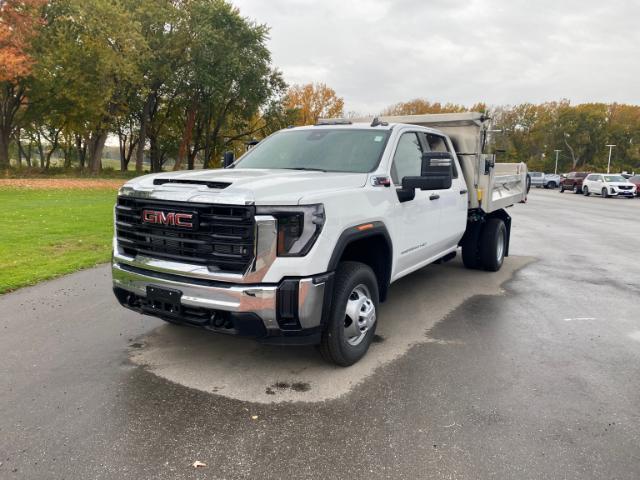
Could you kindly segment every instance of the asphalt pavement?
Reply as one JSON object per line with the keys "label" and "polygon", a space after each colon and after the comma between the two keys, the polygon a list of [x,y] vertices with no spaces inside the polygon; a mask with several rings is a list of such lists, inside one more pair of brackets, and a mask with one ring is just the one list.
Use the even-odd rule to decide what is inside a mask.
{"label": "asphalt pavement", "polygon": [[[364,362],[345,370],[323,364],[312,348],[277,348],[174,326],[121,309],[111,294],[109,269],[104,265],[0,297],[0,479],[318,478],[567,479],[640,479],[640,260],[640,199],[607,199],[533,189],[528,204],[511,207],[513,222],[511,256],[496,274],[463,270],[458,259],[446,264],[430,266],[394,284],[380,316],[379,335]],[[195,460],[207,465],[196,470]]]}

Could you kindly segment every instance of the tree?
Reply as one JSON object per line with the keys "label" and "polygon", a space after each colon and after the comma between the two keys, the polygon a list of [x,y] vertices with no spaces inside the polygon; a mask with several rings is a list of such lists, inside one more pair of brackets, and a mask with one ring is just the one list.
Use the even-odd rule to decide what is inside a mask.
{"label": "tree", "polygon": [[139,25],[121,3],[108,0],[54,0],[47,5],[45,17],[48,24],[38,39],[36,52],[38,61],[34,69],[34,83],[33,108],[46,111],[51,116],[59,119],[64,129],[76,132],[79,139],[86,146],[89,165],[92,173],[100,171],[102,154],[105,142],[117,119],[126,114],[128,99],[126,93],[134,88],[139,78],[139,59],[147,48],[139,32]]}
{"label": "tree", "polygon": [[222,150],[232,143],[257,133],[265,126],[256,120],[281,98],[286,86],[279,72],[271,67],[271,55],[266,45],[268,30],[266,26],[253,23],[242,17],[237,8],[222,0],[193,0],[189,5],[189,28],[191,35],[190,59],[187,92],[183,106],[185,124],[189,125],[189,116],[195,107],[195,121],[191,138],[190,157],[198,152],[202,153],[205,169],[217,162]]}
{"label": "tree", "polygon": [[12,136],[18,127],[17,122],[19,114],[25,107],[27,95],[27,88],[26,81],[31,73],[34,61],[31,54],[31,44],[42,24],[40,13],[45,0],[6,0],[0,3],[0,169],[8,168],[10,164],[9,157],[9,144]]}
{"label": "tree", "polygon": [[323,83],[310,84],[303,85],[294,85],[289,88],[285,102],[286,108],[295,112],[295,125],[304,125],[315,124],[321,118],[326,118],[339,117],[343,115],[344,103],[343,98],[337,96],[335,91]]}

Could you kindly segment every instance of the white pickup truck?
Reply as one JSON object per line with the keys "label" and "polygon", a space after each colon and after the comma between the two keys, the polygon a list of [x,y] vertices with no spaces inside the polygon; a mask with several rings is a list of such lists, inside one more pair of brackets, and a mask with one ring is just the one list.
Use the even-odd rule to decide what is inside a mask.
{"label": "white pickup truck", "polygon": [[114,292],[122,306],[172,322],[202,327],[215,332],[249,336],[270,344],[317,344],[326,360],[345,367],[365,356],[376,330],[379,302],[385,301],[390,283],[431,263],[452,259],[460,245],[465,267],[490,271],[499,270],[509,250],[511,220],[504,208],[526,200],[526,168],[524,164],[496,164],[492,155],[482,154],[487,132],[485,116],[473,113],[378,118],[362,123],[339,120],[320,121],[318,125],[285,129],[268,137],[224,169],[152,174],[132,180],[120,189],[116,207],[112,267]]}

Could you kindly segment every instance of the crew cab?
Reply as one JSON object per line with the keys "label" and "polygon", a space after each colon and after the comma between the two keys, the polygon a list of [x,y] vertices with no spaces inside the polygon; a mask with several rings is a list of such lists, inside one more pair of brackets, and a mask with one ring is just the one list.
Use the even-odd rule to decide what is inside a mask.
{"label": "crew cab", "polygon": [[560,184],[561,179],[560,175],[554,174],[548,174],[541,172],[530,172],[531,181],[531,185],[537,188],[554,189]]}
{"label": "crew cab", "polygon": [[320,121],[318,125],[284,129],[266,138],[224,169],[152,174],[131,180],[120,189],[116,207],[112,268],[114,293],[122,306],[172,322],[196,326],[220,333],[252,336],[265,343],[302,345],[317,344],[326,360],[342,366],[353,364],[365,355],[376,330],[380,302],[387,300],[389,284],[431,263],[450,260],[460,246],[465,267],[497,272],[509,252],[511,219],[504,208],[526,200],[526,166],[522,164],[496,164],[494,155],[482,154],[487,134],[487,117],[477,113],[375,118],[361,123],[342,120]]}
{"label": "crew cab", "polygon": [[630,181],[620,174],[601,174],[591,173],[583,180],[582,191],[585,196],[588,196],[592,193],[603,196],[604,198],[616,196],[632,198],[636,195],[636,186]]}
{"label": "crew cab", "polygon": [[561,176],[560,185],[560,193],[562,193],[566,190],[572,191],[574,193],[582,193],[582,185],[583,181],[589,174],[589,172],[572,172]]}

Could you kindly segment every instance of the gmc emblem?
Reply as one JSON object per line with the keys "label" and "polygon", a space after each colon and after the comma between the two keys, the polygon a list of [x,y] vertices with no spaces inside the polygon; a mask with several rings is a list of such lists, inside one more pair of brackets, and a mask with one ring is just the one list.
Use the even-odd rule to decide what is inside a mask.
{"label": "gmc emblem", "polygon": [[168,212],[153,210],[143,210],[142,215],[142,222],[145,223],[178,227],[185,228],[193,228],[194,226],[193,221],[194,215],[190,213]]}

